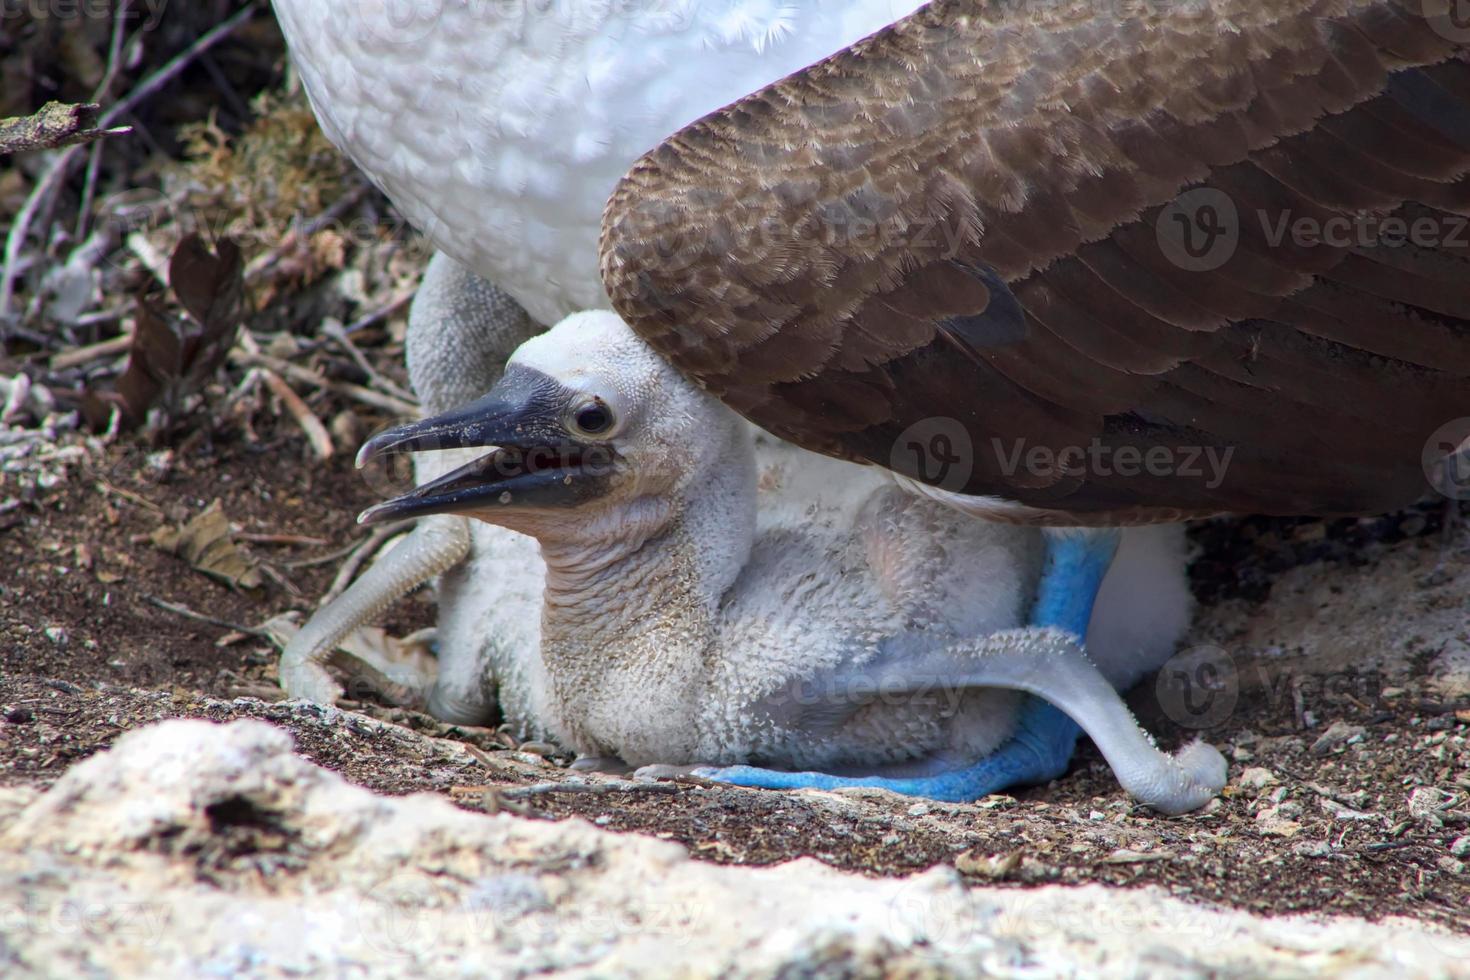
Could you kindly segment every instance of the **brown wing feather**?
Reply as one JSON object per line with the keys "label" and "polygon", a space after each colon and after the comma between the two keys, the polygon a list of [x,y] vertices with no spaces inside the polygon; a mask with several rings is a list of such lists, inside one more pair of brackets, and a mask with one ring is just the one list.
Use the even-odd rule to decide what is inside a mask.
{"label": "brown wing feather", "polygon": [[[637,163],[612,196],[603,225],[603,276],[615,309],[681,370],[764,428],[812,449],[934,478],[899,448],[911,426],[941,417],[962,426],[970,444],[963,490],[1095,520],[1227,511],[1346,513],[1391,509],[1427,491],[1420,453],[1431,432],[1470,411],[1470,72],[1464,35],[1431,0],[1214,0],[1124,8],[1081,0],[937,0],[889,29],[683,129]],[[1172,472],[1194,450],[1232,453],[1223,480]],[[1045,460],[1079,447],[1095,453],[1084,467],[1016,466],[1016,448],[1041,448]],[[1153,473],[1095,464],[1153,450]],[[1224,252],[1189,252],[1214,227]]]}

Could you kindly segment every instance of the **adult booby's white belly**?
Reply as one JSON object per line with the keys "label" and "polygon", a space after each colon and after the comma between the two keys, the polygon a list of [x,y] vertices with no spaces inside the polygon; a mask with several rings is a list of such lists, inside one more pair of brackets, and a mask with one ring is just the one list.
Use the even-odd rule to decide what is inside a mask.
{"label": "adult booby's white belly", "polygon": [[367,0],[275,0],[276,11],[322,128],[442,251],[504,289],[546,325],[578,310],[608,306],[599,276],[597,249],[601,213],[613,186],[638,156],[687,123],[872,33],[922,5],[919,0]]}

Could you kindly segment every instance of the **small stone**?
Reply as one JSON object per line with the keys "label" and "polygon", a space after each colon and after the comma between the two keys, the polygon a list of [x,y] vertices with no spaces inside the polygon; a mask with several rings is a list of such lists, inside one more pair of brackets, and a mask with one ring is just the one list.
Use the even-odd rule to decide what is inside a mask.
{"label": "small stone", "polygon": [[1466,869],[1466,863],[1455,858],[1447,856],[1441,856],[1436,863],[1438,868],[1448,874],[1455,875],[1460,875],[1465,873]]}
{"label": "small stone", "polygon": [[1279,778],[1268,769],[1261,767],[1249,767],[1242,772],[1239,778],[1240,789],[1259,792],[1269,786],[1279,783]]}
{"label": "small stone", "polygon": [[964,852],[955,859],[954,866],[962,874],[994,880],[1004,879],[1019,869],[1023,859],[1023,851],[1017,850],[1006,853],[985,855],[977,851]]}
{"label": "small stone", "polygon": [[1365,733],[1365,727],[1341,721],[1334,721],[1312,745],[1310,750],[1313,755],[1322,756],[1330,753],[1339,747],[1355,741],[1361,741]]}
{"label": "small stone", "polygon": [[1410,815],[1416,819],[1436,827],[1443,825],[1439,811],[1442,807],[1456,799],[1456,795],[1431,786],[1421,786],[1411,792],[1408,799],[1408,808]]}
{"label": "small stone", "polygon": [[1305,841],[1295,844],[1292,848],[1292,852],[1299,856],[1314,858],[1324,858],[1331,855],[1331,848],[1327,841],[1323,840],[1316,841]]}
{"label": "small stone", "polygon": [[34,721],[35,717],[34,712],[29,708],[22,706],[14,706],[6,709],[3,715],[4,721],[11,724],[26,724]]}
{"label": "small stone", "polygon": [[67,631],[61,627],[47,627],[44,631],[45,636],[55,645],[59,647],[63,647],[67,645],[69,638]]}
{"label": "small stone", "polygon": [[918,817],[927,815],[930,811],[929,806],[921,803],[910,806],[907,811],[907,814],[912,817]]}
{"label": "small stone", "polygon": [[1403,519],[1399,525],[1400,532],[1407,537],[1414,537],[1422,533],[1427,524],[1426,518],[1421,514],[1411,514]]}
{"label": "small stone", "polygon": [[1458,858],[1463,858],[1470,857],[1470,835],[1463,835],[1453,840],[1449,848],[1451,855]]}
{"label": "small stone", "polygon": [[1128,848],[1119,848],[1112,852],[1100,861],[1104,864],[1126,864],[1143,863],[1174,860],[1177,856],[1171,852],[1163,851],[1152,852],[1136,850]]}
{"label": "small stone", "polygon": [[1406,688],[1394,686],[1390,686],[1382,689],[1379,695],[1382,700],[1394,700],[1403,696]]}
{"label": "small stone", "polygon": [[1326,797],[1320,797],[1319,806],[1336,820],[1350,820],[1354,821],[1371,820],[1380,820],[1379,814],[1358,810]]}
{"label": "small stone", "polygon": [[1273,816],[1264,820],[1258,819],[1256,825],[1257,832],[1262,834],[1289,838],[1300,832],[1302,828],[1301,823]]}

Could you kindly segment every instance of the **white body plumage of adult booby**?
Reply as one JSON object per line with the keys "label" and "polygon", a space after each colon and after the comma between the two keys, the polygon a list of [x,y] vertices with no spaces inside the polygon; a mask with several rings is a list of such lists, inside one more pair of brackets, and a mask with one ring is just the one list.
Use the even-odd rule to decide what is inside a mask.
{"label": "white body plumage of adult booby", "polygon": [[598,271],[598,229],[607,197],[635,159],[676,130],[708,113],[853,43],[918,8],[920,0],[587,0],[503,3],[498,0],[432,0],[428,2],[276,0],[275,9],[321,127],[443,252],[506,291],[538,321],[548,325],[575,311],[608,307]]}
{"label": "white body plumage of adult booby", "polygon": [[[1023,630],[1041,569],[1041,531],[980,522],[862,471],[839,493],[810,493],[804,520],[762,530],[757,527],[757,467],[748,425],[681,377],[610,312],[577,314],[520,347],[489,394],[468,406],[374,436],[363,455],[417,449],[495,447],[490,452],[364,514],[366,521],[409,515],[465,514],[536,537],[547,565],[540,657],[524,698],[557,739],[593,765],[688,766],[716,778],[743,764],[883,780],[892,787],[922,777],[928,796],[970,799],[977,761],[987,759],[1016,732],[1020,689],[1046,698],[1069,713],[1092,735],[1130,793],[1167,813],[1196,808],[1224,785],[1225,762],[1213,748],[1194,742],[1172,760],[1152,747],[1098,668],[1062,631]],[[1136,669],[1139,652],[1095,640],[1093,651],[1116,672]],[[801,480],[829,480],[841,464],[810,459],[799,464]]]}

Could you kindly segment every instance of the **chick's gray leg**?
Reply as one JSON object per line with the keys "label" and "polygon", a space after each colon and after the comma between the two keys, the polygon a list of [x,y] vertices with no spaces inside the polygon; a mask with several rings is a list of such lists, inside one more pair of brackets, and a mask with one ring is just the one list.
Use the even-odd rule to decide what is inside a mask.
{"label": "chick's gray leg", "polygon": [[[1119,695],[1086,656],[1071,630],[1034,627],[1000,632],[975,643],[958,646],[921,662],[898,663],[870,678],[882,690],[890,692],[895,681],[921,691],[970,687],[1000,687],[1024,691],[1039,699],[1023,707],[1014,737],[987,757],[957,766],[943,759],[930,760],[938,771],[894,779],[882,775],[849,779],[820,773],[794,773],[740,766],[695,770],[696,775],[733,784],[771,788],[879,786],[902,793],[952,801],[972,799],[1017,783],[1034,781],[1034,772],[1051,766],[1056,756],[1055,729],[1049,712],[1062,712],[1094,740],[1124,788],[1138,800],[1164,813],[1177,814],[1201,807],[1225,786],[1228,765],[1218,751],[1204,742],[1193,742],[1173,756],[1161,752],[1136,722]],[[1044,703],[1048,712],[1035,715],[1035,705]]]}
{"label": "chick's gray leg", "polygon": [[[441,253],[432,257],[409,312],[406,349],[410,379],[426,413],[437,413],[480,396],[498,379],[511,352],[541,329],[509,296]],[[326,667],[337,644],[355,628],[367,623],[413,589],[459,564],[471,551],[471,537],[466,519],[442,515],[425,519],[400,546],[378,561],[338,599],[317,612],[284,650],[280,665],[280,684],[290,696],[331,704],[343,691]],[[436,681],[423,676],[402,676],[402,666],[362,661],[362,666],[421,701],[426,691],[429,710],[452,722],[469,723],[482,720],[492,712],[478,686],[462,683],[465,675],[474,673],[480,665],[458,663],[456,658],[477,656],[478,651],[441,650],[441,669]]]}
{"label": "chick's gray leg", "polygon": [[[470,543],[469,529],[462,518],[438,515],[422,520],[402,543],[369,567],[339,598],[316,612],[286,646],[279,665],[280,685],[289,696],[331,705],[343,692],[342,686],[326,668],[338,644],[356,628],[372,621],[394,602],[423,583],[457,564],[468,554]],[[432,679],[407,675],[385,663],[366,663],[368,667],[392,685],[422,698]]]}

